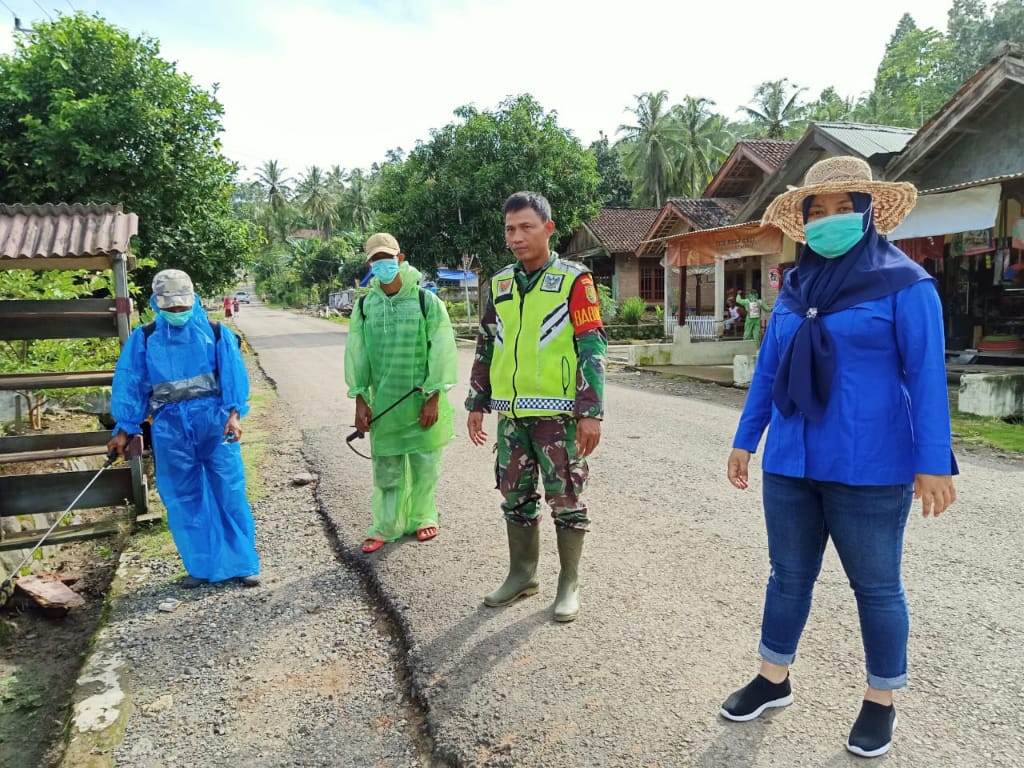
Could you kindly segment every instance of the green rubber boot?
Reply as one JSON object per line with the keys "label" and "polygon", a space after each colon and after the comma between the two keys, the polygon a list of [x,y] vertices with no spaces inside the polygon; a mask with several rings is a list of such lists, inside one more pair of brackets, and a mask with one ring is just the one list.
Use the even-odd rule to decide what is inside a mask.
{"label": "green rubber boot", "polygon": [[582,552],[585,532],[573,529],[556,528],[560,566],[560,570],[556,600],[554,604],[554,620],[560,622],[574,621],[579,613],[578,567]]}
{"label": "green rubber boot", "polygon": [[540,529],[538,523],[526,528],[506,522],[510,560],[509,572],[504,582],[498,589],[484,597],[484,604],[491,607],[500,607],[510,604],[520,597],[532,595],[538,591],[539,583],[536,577],[536,571],[539,558]]}

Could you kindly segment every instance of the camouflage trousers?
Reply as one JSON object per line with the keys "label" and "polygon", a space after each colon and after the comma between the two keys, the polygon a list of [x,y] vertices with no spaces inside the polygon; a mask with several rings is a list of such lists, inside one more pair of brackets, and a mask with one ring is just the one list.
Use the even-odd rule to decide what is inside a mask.
{"label": "camouflage trousers", "polygon": [[587,509],[580,498],[585,488],[589,472],[587,462],[577,454],[575,418],[566,415],[554,417],[499,418],[497,426],[496,462],[495,467],[496,485],[503,497],[502,509],[507,522],[524,527],[536,524],[539,518],[537,485],[539,471],[547,502],[550,506],[556,527],[588,531],[590,522]]}

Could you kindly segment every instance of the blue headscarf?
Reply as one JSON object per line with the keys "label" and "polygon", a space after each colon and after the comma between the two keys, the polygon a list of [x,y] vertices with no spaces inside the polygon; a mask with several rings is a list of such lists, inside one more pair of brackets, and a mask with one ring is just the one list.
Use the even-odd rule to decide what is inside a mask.
{"label": "blue headscarf", "polygon": [[[786,419],[799,411],[811,422],[821,421],[828,403],[835,371],[835,357],[833,339],[822,321],[822,315],[838,312],[858,304],[891,295],[919,281],[933,279],[926,271],[880,235],[875,229],[870,195],[851,191],[854,210],[864,214],[864,237],[844,255],[833,259],[825,259],[805,244],[795,268],[787,272],[778,300],[796,314],[805,317],[783,355],[773,387],[773,401]],[[803,200],[803,216],[805,223],[813,195]]]}

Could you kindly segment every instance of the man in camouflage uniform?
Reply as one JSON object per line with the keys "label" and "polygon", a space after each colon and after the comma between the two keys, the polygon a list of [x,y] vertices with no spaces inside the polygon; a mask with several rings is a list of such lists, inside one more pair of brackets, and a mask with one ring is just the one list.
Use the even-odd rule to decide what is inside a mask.
{"label": "man in camouflage uniform", "polygon": [[534,192],[518,192],[505,201],[506,242],[518,260],[492,276],[490,301],[482,320],[467,401],[469,437],[474,444],[483,445],[488,437],[483,428],[483,413],[498,411],[496,481],[502,495],[510,555],[509,573],[502,585],[483,599],[487,606],[502,606],[538,591],[539,521],[537,482],[539,472],[555,523],[561,569],[554,609],[555,621],[573,621],[579,613],[578,566],[590,522],[586,506],[581,499],[588,475],[587,457],[600,442],[607,340],[600,317],[600,304],[591,273],[584,265],[560,259],[548,249],[555,227],[547,199]]}

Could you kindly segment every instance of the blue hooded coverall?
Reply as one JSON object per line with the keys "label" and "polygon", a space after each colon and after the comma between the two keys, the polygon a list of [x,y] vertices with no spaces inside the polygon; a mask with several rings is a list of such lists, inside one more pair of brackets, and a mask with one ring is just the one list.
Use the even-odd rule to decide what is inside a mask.
{"label": "blue hooded coverall", "polygon": [[158,315],[154,332],[147,338],[140,326],[133,331],[122,350],[114,374],[111,411],[116,423],[114,433],[138,434],[145,419],[152,414],[152,438],[158,491],[166,508],[169,528],[188,575],[213,582],[259,574],[259,562],[255,544],[255,524],[246,495],[244,467],[238,442],[225,442],[224,429],[233,408],[242,418],[248,411],[249,380],[236,335],[222,323],[218,342],[197,294],[192,315],[186,324],[175,328]]}

